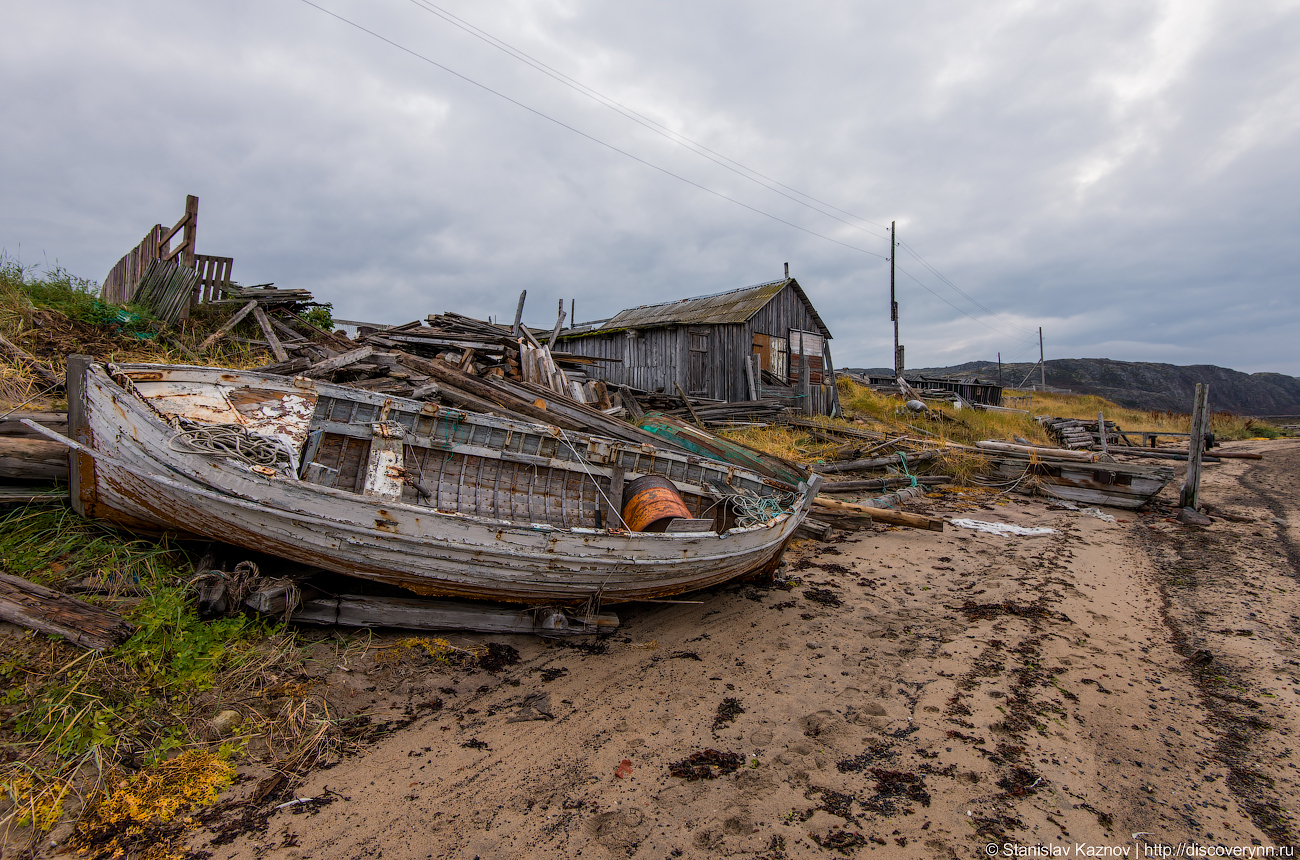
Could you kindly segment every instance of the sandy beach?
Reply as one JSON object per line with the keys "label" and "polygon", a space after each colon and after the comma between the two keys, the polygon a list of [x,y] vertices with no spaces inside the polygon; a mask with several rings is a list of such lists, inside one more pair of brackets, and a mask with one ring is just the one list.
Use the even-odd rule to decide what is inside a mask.
{"label": "sandy beach", "polygon": [[877,527],[793,545],[775,582],[733,584],[672,603],[615,607],[623,625],[601,642],[451,635],[458,647],[500,642],[495,662],[445,664],[385,633],[363,650],[326,648],[293,679],[339,717],[365,715],[376,730],[361,750],[282,786],[250,767],[189,843],[212,858],[397,858],[941,857],[1035,855],[1079,856],[1081,847],[1141,853],[1143,845],[1291,846],[1300,816],[1293,733],[1298,726],[1300,577],[1300,440],[1233,443],[1230,449],[1265,453],[1262,461],[1229,460],[1206,469],[1201,495],[1215,521],[1202,529],[1173,522],[1178,479],[1150,512],[1105,511],[1113,522],[1042,500],[984,492],[935,494],[916,508],[936,515],[1050,528],[1049,536],[1001,536],[948,526],[943,533]]}

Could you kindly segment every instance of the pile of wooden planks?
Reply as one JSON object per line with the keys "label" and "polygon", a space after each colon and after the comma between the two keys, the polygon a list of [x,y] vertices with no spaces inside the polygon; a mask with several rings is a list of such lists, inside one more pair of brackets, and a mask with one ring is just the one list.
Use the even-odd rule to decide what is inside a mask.
{"label": "pile of wooden planks", "polygon": [[1113,421],[1104,420],[1104,429],[1100,429],[1099,420],[1086,420],[1045,416],[1039,416],[1037,419],[1051,437],[1065,449],[1090,449],[1097,445],[1104,435],[1108,444],[1117,444],[1124,438],[1122,429]]}
{"label": "pile of wooden planks", "polygon": [[136,289],[134,302],[168,324],[174,325],[186,316],[199,283],[199,275],[194,269],[182,265],[176,260],[155,259],[149,264]]}
{"label": "pile of wooden planks", "polygon": [[242,302],[242,306],[216,331],[207,337],[198,347],[198,358],[222,338],[238,339],[230,333],[251,314],[262,333],[264,340],[243,340],[248,344],[269,349],[276,358],[276,363],[260,369],[266,372],[293,374],[319,362],[333,358],[356,347],[350,339],[321,329],[307,321],[301,314],[312,301],[311,294],[304,290],[274,290],[269,287],[227,291],[227,298],[218,303]]}

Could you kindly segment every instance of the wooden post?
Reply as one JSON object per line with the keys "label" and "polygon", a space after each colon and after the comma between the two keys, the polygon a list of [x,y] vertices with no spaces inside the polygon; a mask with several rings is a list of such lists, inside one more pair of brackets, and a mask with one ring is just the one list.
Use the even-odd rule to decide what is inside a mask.
{"label": "wooden post", "polygon": [[1043,328],[1039,327],[1040,355],[1040,360],[1039,364],[1040,368],[1040,378],[1041,386],[1044,391],[1046,390],[1045,367],[1045,361],[1043,348],[1042,329]]}
{"label": "wooden post", "polygon": [[516,313],[512,330],[513,336],[516,339],[521,336],[521,330],[522,314],[525,302],[526,294],[526,290],[522,290],[519,298]]}
{"label": "wooden post", "polygon": [[750,360],[756,393],[758,398],[762,399],[763,393],[763,385],[761,373],[761,357],[757,355],[751,355]]}
{"label": "wooden post", "polygon": [[1189,447],[1187,475],[1180,495],[1180,507],[1196,509],[1199,503],[1199,479],[1208,414],[1207,406],[1208,398],[1208,384],[1197,383],[1195,393]]}
{"label": "wooden post", "polygon": [[683,388],[680,383],[674,382],[675,386],[682,397],[688,410],[692,417],[694,423],[701,428],[705,427],[698,417],[692,405],[686,392]]}
{"label": "wooden post", "polygon": [[[90,356],[79,354],[68,355],[66,362],[66,394],[68,406],[68,436],[84,446],[90,446],[92,441],[85,410],[84,393],[85,377],[93,360]],[[84,517],[89,517],[88,504],[94,502],[94,463],[90,455],[72,450],[69,454],[69,492],[72,506],[75,512]]]}
{"label": "wooden post", "polygon": [[754,402],[759,399],[758,397],[755,378],[755,373],[752,360],[755,356],[749,355],[744,357],[745,369],[745,374],[748,387],[749,399]]}
{"label": "wooden post", "polygon": [[183,229],[183,235],[182,245],[184,249],[182,255],[182,265],[186,268],[195,269],[195,257],[197,221],[199,197],[187,194],[185,209],[185,225]]}
{"label": "wooden post", "polygon": [[553,350],[566,315],[563,306],[563,299],[558,300],[558,313],[556,322],[548,344],[549,348]]}
{"label": "wooden post", "polygon": [[898,308],[895,290],[895,259],[896,243],[895,222],[891,220],[890,235],[891,247],[889,256],[890,262],[890,294],[891,316],[894,332],[894,374],[896,378],[903,375],[903,368],[899,360],[899,331]]}
{"label": "wooden post", "polygon": [[606,528],[612,528],[627,529],[622,517],[625,471],[623,466],[617,464],[611,467],[611,474],[608,497],[610,508],[610,515],[606,524]]}
{"label": "wooden post", "polygon": [[1108,453],[1108,442],[1103,411],[1099,410],[1098,415],[1098,421],[1100,444],[1101,453]]}
{"label": "wooden post", "polygon": [[828,343],[823,338],[823,385],[829,378],[829,394],[826,414],[832,417],[839,417],[841,413],[835,372],[831,358]]}
{"label": "wooden post", "polygon": [[278,362],[284,362],[288,360],[288,354],[275,333],[265,312],[261,306],[255,303],[252,313]]}
{"label": "wooden post", "polygon": [[812,416],[814,412],[811,395],[810,368],[803,341],[802,332],[800,332],[799,342],[800,356],[800,385],[803,402],[803,411],[805,416]]}

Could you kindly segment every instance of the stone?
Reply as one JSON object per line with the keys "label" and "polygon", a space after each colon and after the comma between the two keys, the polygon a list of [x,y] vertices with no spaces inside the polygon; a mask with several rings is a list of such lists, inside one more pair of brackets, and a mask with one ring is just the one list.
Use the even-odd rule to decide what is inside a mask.
{"label": "stone", "polygon": [[233,710],[223,710],[210,721],[209,725],[214,734],[218,736],[226,736],[232,734],[243,722],[243,717],[240,712]]}

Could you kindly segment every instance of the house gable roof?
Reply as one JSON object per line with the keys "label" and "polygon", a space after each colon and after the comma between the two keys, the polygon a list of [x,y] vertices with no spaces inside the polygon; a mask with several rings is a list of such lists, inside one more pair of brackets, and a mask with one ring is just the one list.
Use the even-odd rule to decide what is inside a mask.
{"label": "house gable roof", "polygon": [[793,289],[806,306],[824,336],[830,338],[830,332],[795,279],[789,278],[711,295],[691,298],[623,310],[610,319],[562,332],[561,337],[586,335],[612,331],[682,325],[743,323],[749,320],[788,285]]}

